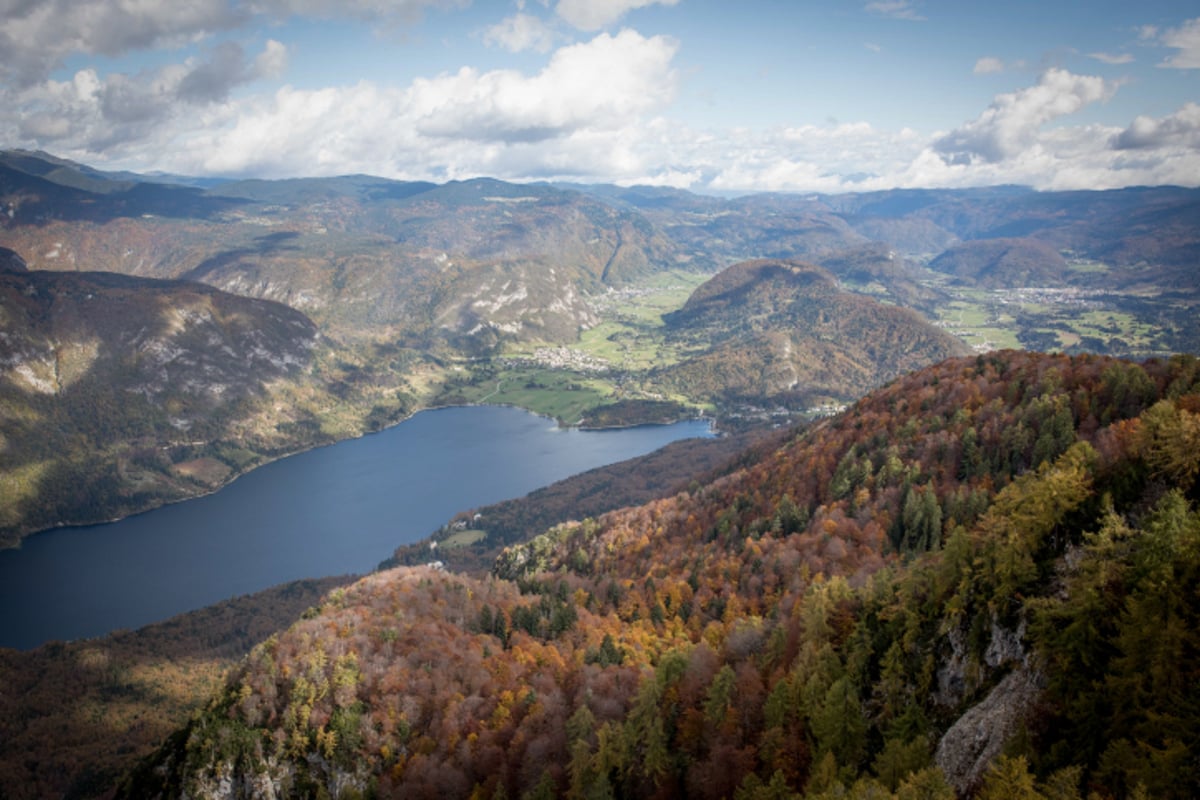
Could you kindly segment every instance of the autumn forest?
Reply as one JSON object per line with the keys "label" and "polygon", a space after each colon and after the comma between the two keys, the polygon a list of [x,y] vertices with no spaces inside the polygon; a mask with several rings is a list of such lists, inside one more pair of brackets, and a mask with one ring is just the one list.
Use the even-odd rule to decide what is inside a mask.
{"label": "autumn forest", "polygon": [[1055,798],[1194,797],[1200,790],[1200,552],[1200,361],[1186,356],[1137,364],[1099,356],[1059,356],[1007,351],[945,362],[891,382],[844,412],[754,450],[711,481],[642,506],[560,526],[503,552],[489,575],[467,576],[424,565],[383,571],[330,594],[293,626],[256,647],[209,704],[126,781],[121,796],[597,798],[605,797],[874,798],[1006,797]]}

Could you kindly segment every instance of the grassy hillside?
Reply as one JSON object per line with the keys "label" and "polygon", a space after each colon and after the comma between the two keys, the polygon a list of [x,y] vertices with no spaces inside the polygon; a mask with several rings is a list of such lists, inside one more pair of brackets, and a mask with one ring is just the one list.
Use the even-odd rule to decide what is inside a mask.
{"label": "grassy hillside", "polygon": [[724,477],[664,500],[554,530],[501,556],[492,578],[481,581],[425,567],[381,572],[329,597],[315,614],[257,648],[210,706],[123,787],[123,796],[215,796],[220,785],[263,786],[284,796],[398,794],[441,796],[952,797],[956,791],[986,797],[1191,797],[1200,789],[1196,765],[1200,551],[1200,362],[1188,357],[1139,365],[1096,357],[1068,358],[1010,352],[949,361],[903,378]]}

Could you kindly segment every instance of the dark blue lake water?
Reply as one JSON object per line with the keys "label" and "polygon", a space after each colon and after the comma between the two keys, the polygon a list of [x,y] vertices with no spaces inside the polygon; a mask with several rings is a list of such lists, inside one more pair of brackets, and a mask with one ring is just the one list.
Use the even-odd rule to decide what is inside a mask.
{"label": "dark blue lake water", "polygon": [[294,579],[370,571],[399,545],[423,538],[459,511],[521,495],[571,475],[646,453],[677,439],[709,435],[708,423],[697,421],[605,431],[560,430],[552,420],[512,408],[481,406],[426,411],[389,430],[296,455],[259,468],[212,495],[168,506],[111,524],[51,530],[26,539],[19,550],[0,551],[0,647],[30,648],[48,640],[92,637],[119,628],[133,628],[209,604]]}

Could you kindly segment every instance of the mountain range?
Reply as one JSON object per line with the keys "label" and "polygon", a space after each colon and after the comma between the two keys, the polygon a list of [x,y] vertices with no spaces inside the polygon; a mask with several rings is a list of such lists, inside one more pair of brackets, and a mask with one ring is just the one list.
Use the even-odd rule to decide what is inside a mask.
{"label": "mountain range", "polygon": [[[992,342],[952,336],[930,323],[969,293],[989,319],[1014,318],[1024,346],[1142,355],[1193,349],[1200,344],[1194,265],[1200,251],[1200,191],[1170,188],[1040,194],[1019,188],[901,191],[835,196],[762,195],[725,199],[649,187],[512,184],[486,179],[436,184],[357,176],[267,181],[208,181],[108,173],[42,153],[0,152],[0,241],[26,268],[9,272],[4,334],[12,339],[0,383],[8,408],[2,478],[20,501],[5,508],[4,541],[48,525],[102,520],[206,490],[278,455],[389,425],[422,407],[470,398],[463,385],[495,385],[494,364],[542,346],[577,348],[583,335],[613,321],[611,298],[633,297],[679,273],[711,279],[686,302],[644,322],[618,343],[641,354],[632,366],[606,362],[605,390],[586,400],[579,418],[636,422],[703,408],[729,420],[746,408],[798,411],[844,403],[903,372]],[[190,321],[189,303],[239,304],[241,333],[207,328],[185,336],[188,354],[156,366],[125,351],[137,332],[40,320],[8,303],[52,279],[59,288],[82,280],[95,298],[120,293],[129,318],[146,324],[168,304]],[[1032,284],[1104,296],[1048,314],[1044,305],[1013,305],[998,293]],[[288,363],[250,376],[246,336],[262,339],[265,359]],[[69,392],[46,392],[55,353],[68,354]],[[66,407],[96,390],[104,431]],[[204,414],[175,414],[204,393],[187,385],[209,385]],[[63,298],[44,310],[63,319],[84,318]],[[147,392],[145,370],[155,368],[171,387]],[[53,420],[54,435],[43,437],[32,418]],[[286,305],[294,328],[277,325]],[[83,296],[62,287],[55,297]],[[236,387],[216,399],[216,386]]]}
{"label": "mountain range", "polygon": [[[391,424],[425,406],[499,393],[508,382],[560,393],[596,385],[583,417],[618,425],[702,408],[745,437],[690,444],[578,477],[524,499],[464,513],[369,576],[289,586],[136,632],[0,655],[0,729],[0,796],[249,797],[469,796],[474,797],[1195,797],[1200,787],[1193,751],[1200,740],[1200,510],[1200,361],[1200,328],[1195,267],[1200,258],[1200,191],[1169,187],[1052,194],[1016,187],[718,198],[653,187],[510,184],[484,179],[434,185],[360,176],[269,181],[220,181],[104,172],[41,153],[7,151],[0,155],[0,524],[6,545],[41,527],[100,520],[212,490],[265,460]],[[994,336],[1070,354],[992,350]]]}

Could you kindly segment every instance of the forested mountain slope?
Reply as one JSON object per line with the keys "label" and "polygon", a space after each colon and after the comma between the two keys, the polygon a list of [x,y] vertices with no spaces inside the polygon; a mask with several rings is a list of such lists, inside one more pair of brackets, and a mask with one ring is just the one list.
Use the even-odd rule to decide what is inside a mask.
{"label": "forested mountain slope", "polygon": [[257,647],[204,714],[170,740],[121,790],[128,797],[408,796],[483,797],[953,797],[955,791],[987,797],[1191,797],[1200,792],[1200,772],[1193,757],[1200,734],[1200,485],[1200,361],[1183,357],[1137,365],[1108,358],[1001,353],[949,361],[902,378],[733,473],[671,498],[559,528],[503,554],[490,580],[474,580],[423,566],[380,572],[333,596],[289,630]]}
{"label": "forested mountain slope", "polygon": [[140,755],[152,751],[170,732],[185,723],[222,684],[224,677],[253,645],[294,620],[331,589],[349,582],[349,577],[333,577],[293,582],[194,611],[134,631],[120,630],[103,637],[65,642],[53,642],[28,652],[0,648],[0,785],[10,800],[53,798],[90,798],[110,796],[114,786]]}
{"label": "forested mountain slope", "polygon": [[318,343],[316,327],[301,313],[280,304],[231,295],[198,283],[156,280],[95,272],[70,273],[26,270],[16,253],[0,250],[0,328],[0,531],[0,544],[13,544],[23,533],[57,524],[95,522],[213,488],[235,470],[237,455],[193,447],[228,440],[269,449],[272,436],[255,436],[255,422],[286,423],[290,414],[269,404],[280,382],[304,383]]}
{"label": "forested mountain slope", "polygon": [[[572,342],[598,318],[588,297],[673,264],[673,248],[633,212],[620,211],[580,193],[483,179],[439,185],[362,177],[226,183],[209,190],[105,173],[44,154],[0,151],[0,244],[14,258],[0,312],[0,388],[7,403],[0,426],[0,483],[13,500],[0,506],[0,546],[15,544],[22,534],[56,525],[106,520],[217,488],[244,470],[273,457],[391,425],[425,405],[438,404],[442,384],[511,341]],[[265,320],[264,310],[302,325],[303,352],[294,352],[286,326]]]}
{"label": "forested mountain slope", "polygon": [[678,364],[660,370],[659,382],[686,396],[712,397],[724,403],[738,399],[799,405],[855,398],[902,373],[969,351],[962,342],[932,325],[916,311],[884,304],[869,297],[842,290],[831,273],[823,268],[792,261],[755,260],[728,267],[697,289],[681,309],[664,317],[668,338],[694,350],[695,354]]}
{"label": "forested mountain slope", "polygon": [[1071,275],[1067,263],[1057,249],[1033,239],[1012,239],[1001,238],[970,241],[951,247],[930,262],[930,269],[949,274],[966,285],[977,285],[993,288],[1035,286],[1041,287],[1062,285]]}

